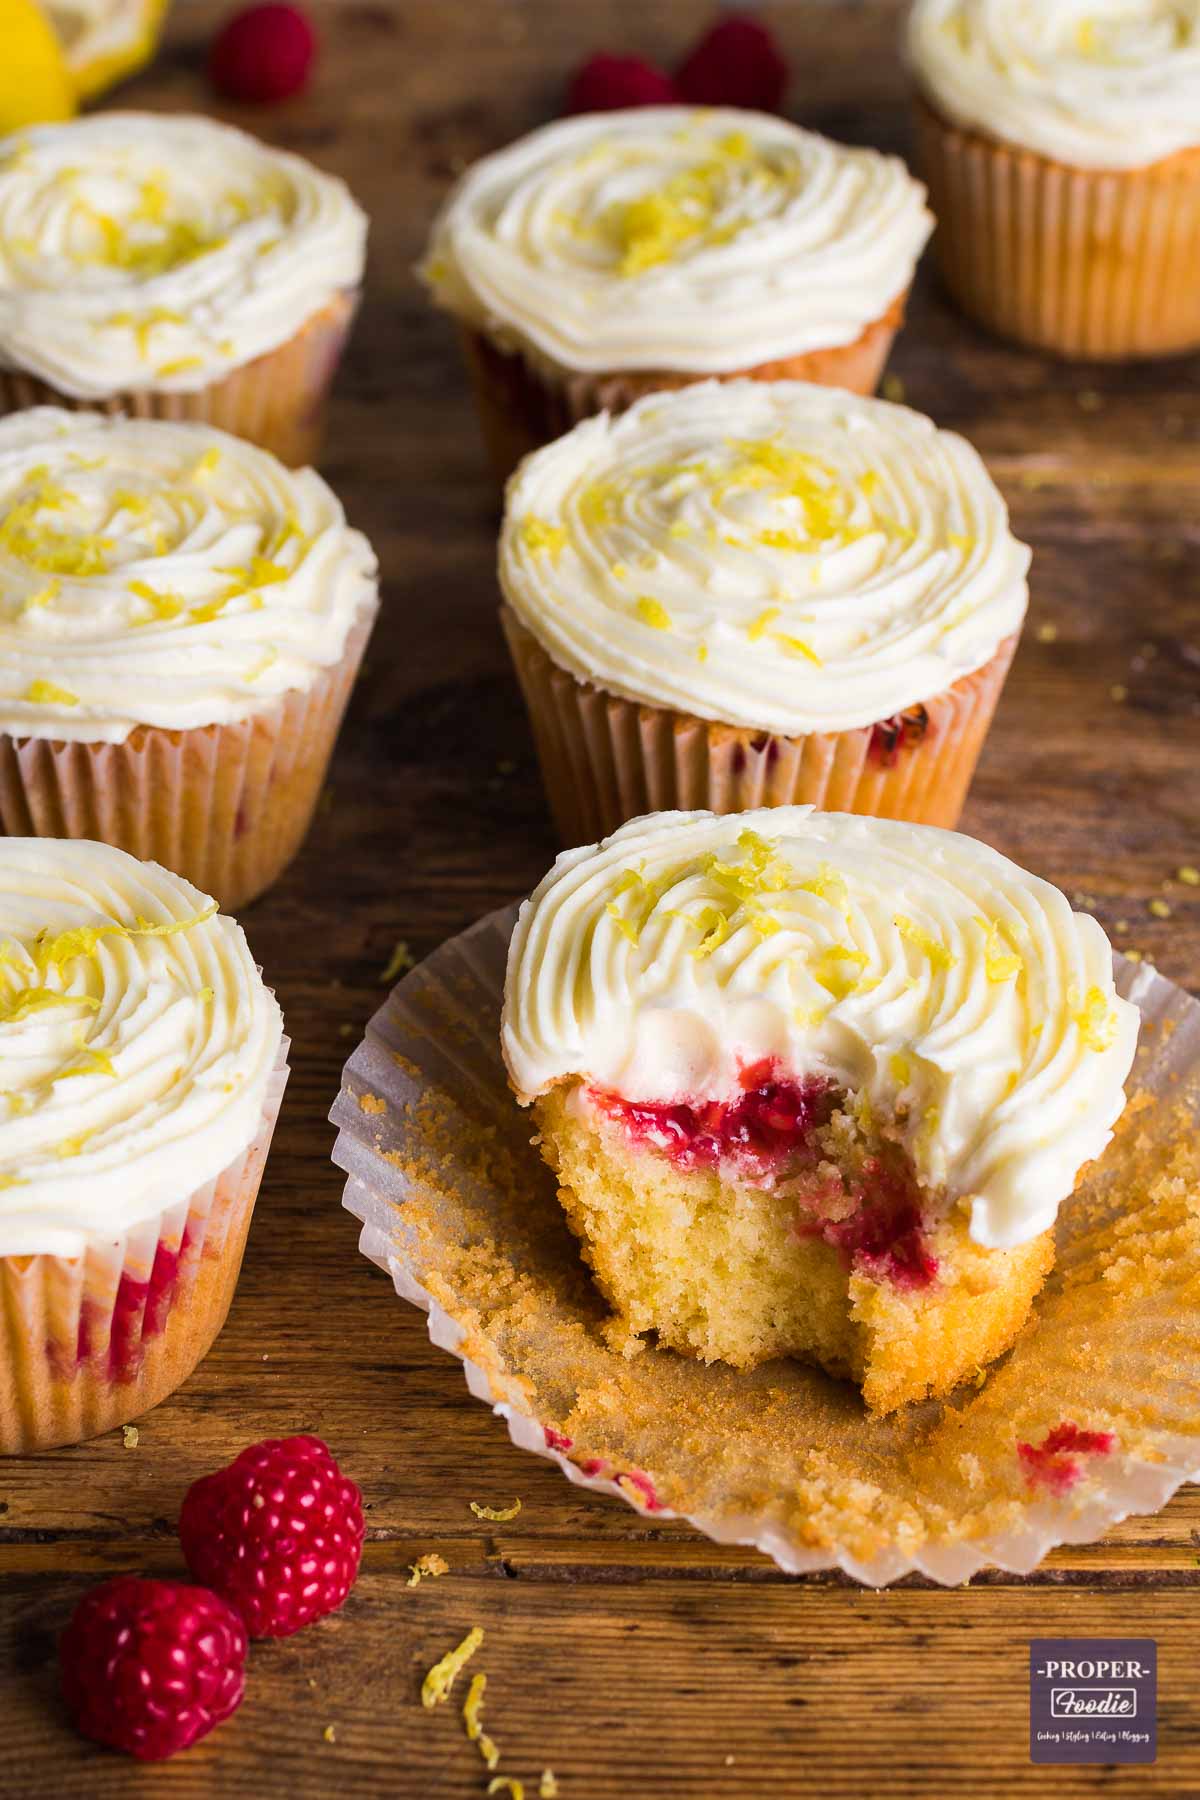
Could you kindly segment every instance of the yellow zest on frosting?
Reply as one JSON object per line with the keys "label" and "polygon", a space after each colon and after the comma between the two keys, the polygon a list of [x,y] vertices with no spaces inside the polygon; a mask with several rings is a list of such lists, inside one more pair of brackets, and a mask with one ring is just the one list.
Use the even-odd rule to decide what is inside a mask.
{"label": "yellow zest on frosting", "polygon": [[671,629],[672,623],[671,615],[661,603],[649,596],[641,596],[637,601],[636,608],[637,614],[643,623],[656,630],[663,631]]}
{"label": "yellow zest on frosting", "polygon": [[899,934],[921,952],[936,970],[948,971],[956,965],[958,958],[948,947],[933,936],[928,930],[906,915],[897,915],[893,921]]}
{"label": "yellow zest on frosting", "polygon": [[79,705],[79,697],[68,690],[46,679],[38,679],[30,683],[24,698],[32,704],[74,706]]}
{"label": "yellow zest on frosting", "polygon": [[860,971],[869,963],[866,953],[842,942],[827,945],[809,967],[814,979],[840,1002],[858,989],[860,977],[855,971]]}
{"label": "yellow zest on frosting", "polygon": [[984,955],[986,975],[991,982],[1001,982],[1020,974],[1024,966],[1023,958],[1011,943],[1010,928],[1000,921],[980,918],[977,922],[986,934]]}
{"label": "yellow zest on frosting", "polygon": [[421,1693],[422,1705],[428,1710],[447,1700],[459,1673],[471,1659],[484,1641],[484,1630],[477,1626],[472,1628],[457,1646],[446,1654],[429,1670],[424,1679]]}
{"label": "yellow zest on frosting", "polygon": [[757,615],[746,628],[746,635],[752,642],[756,642],[765,636],[770,626],[781,614],[781,610],[777,607],[768,607]]}
{"label": "yellow zest on frosting", "polygon": [[1072,1015],[1082,1041],[1088,1050],[1098,1053],[1109,1051],[1115,1041],[1118,1029],[1118,1018],[1104,992],[1094,985],[1087,989],[1080,1004],[1077,990],[1072,990],[1072,1002],[1077,1008]]}
{"label": "yellow zest on frosting", "polygon": [[556,557],[567,544],[567,533],[562,527],[551,525],[547,521],[531,516],[523,520],[521,526],[521,537],[525,547],[533,553],[544,552]]}

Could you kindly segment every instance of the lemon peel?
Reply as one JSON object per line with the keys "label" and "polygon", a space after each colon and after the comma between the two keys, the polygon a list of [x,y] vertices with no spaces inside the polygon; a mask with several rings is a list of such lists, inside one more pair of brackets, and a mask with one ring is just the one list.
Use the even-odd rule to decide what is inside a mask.
{"label": "lemon peel", "polygon": [[480,1504],[472,1500],[469,1504],[472,1511],[479,1519],[494,1522],[508,1522],[515,1518],[522,1511],[522,1501],[517,1497],[511,1506],[499,1509]]}
{"label": "lemon peel", "polygon": [[0,60],[0,133],[6,135],[36,123],[68,120],[76,110],[73,86],[62,47],[45,12],[31,0],[0,0],[0,41],[3,45],[3,56]]}
{"label": "lemon peel", "polygon": [[483,1730],[481,1717],[488,1676],[481,1672],[473,1676],[462,1710],[466,1734],[469,1740],[476,1743],[489,1771],[494,1770],[499,1762],[500,1751],[494,1740]]}
{"label": "lemon peel", "polygon": [[568,535],[565,529],[538,517],[530,515],[520,525],[520,535],[522,543],[532,553],[548,552],[554,558],[567,546]]}
{"label": "lemon peel", "polygon": [[642,596],[637,599],[636,607],[637,615],[642,622],[656,630],[665,631],[672,629],[672,619],[670,613],[661,603],[649,596]]}
{"label": "lemon peel", "polygon": [[420,1556],[410,1567],[410,1577],[405,1585],[409,1588],[416,1588],[425,1578],[434,1579],[449,1572],[449,1564],[437,1552],[429,1552]]}
{"label": "lemon peel", "polygon": [[1075,1008],[1071,1016],[1079,1031],[1081,1040],[1086,1048],[1100,1054],[1112,1047],[1117,1035],[1119,1022],[1115,1011],[1110,1007],[1106,996],[1098,986],[1093,985],[1088,989],[1080,1003],[1077,989],[1068,997]]}
{"label": "lemon peel", "polygon": [[421,1692],[422,1705],[428,1710],[447,1700],[458,1675],[484,1642],[484,1629],[477,1626],[472,1628],[455,1648],[448,1652],[429,1670],[424,1679]]}
{"label": "lemon peel", "polygon": [[893,922],[901,937],[918,949],[936,969],[947,971],[957,964],[958,958],[948,947],[937,939],[925,928],[909,917],[901,914],[896,916]]}

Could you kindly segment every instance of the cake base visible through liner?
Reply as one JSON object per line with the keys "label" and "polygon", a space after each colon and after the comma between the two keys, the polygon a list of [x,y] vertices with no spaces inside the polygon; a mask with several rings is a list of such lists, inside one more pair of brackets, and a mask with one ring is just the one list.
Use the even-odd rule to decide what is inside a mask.
{"label": "cake base visible through liner", "polygon": [[1009,1251],[987,1249],[970,1239],[966,1210],[923,1188],[907,1154],[855,1101],[821,1078],[794,1079],[771,1063],[744,1070],[740,1091],[723,1102],[638,1103],[578,1081],[561,1085],[534,1103],[543,1154],[559,1178],[559,1198],[600,1288],[618,1316],[613,1332],[632,1354],[638,1336],[653,1331],[661,1347],[746,1370],[778,1356],[796,1356],[859,1384],[868,1407],[885,1413],[907,1402],[948,1392],[1011,1346],[1054,1260],[1051,1232]]}

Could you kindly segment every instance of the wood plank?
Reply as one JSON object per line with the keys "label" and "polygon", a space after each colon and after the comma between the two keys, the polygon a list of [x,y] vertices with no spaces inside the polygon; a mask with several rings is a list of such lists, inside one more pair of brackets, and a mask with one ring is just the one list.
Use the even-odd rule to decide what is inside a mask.
{"label": "wood plank", "polygon": [[[203,80],[203,53],[226,0],[191,0],[177,9],[166,54],[122,96],[130,105],[218,110],[346,175],[373,215],[371,280],[337,401],[326,472],[382,554],[387,607],[344,733],[326,806],[295,869],[244,921],[295,1039],[294,1073],[229,1327],[193,1381],[143,1423],[136,1451],[119,1437],[0,1466],[0,1698],[6,1726],[0,1788],[26,1800],[123,1795],[480,1795],[487,1775],[452,1708],[428,1717],[417,1702],[420,1673],[478,1620],[486,1629],[489,1723],[514,1773],[559,1772],[564,1797],[1011,1796],[1051,1791],[1027,1760],[1027,1641],[1033,1634],[1151,1634],[1160,1641],[1161,1739],[1156,1769],[1054,1771],[1055,1794],[1200,1793],[1200,1722],[1193,1645],[1200,1558],[1200,1489],[1185,1490],[1158,1518],[1126,1520],[1101,1544],[1058,1551],[1027,1581],[994,1572],[950,1593],[917,1581],[874,1596],[835,1576],[789,1581],[762,1558],[572,1489],[550,1466],[518,1453],[382,1276],[358,1257],[324,1123],[344,1059],[383,992],[377,979],[398,937],[422,954],[487,910],[527,892],[554,853],[525,724],[495,620],[494,507],[449,329],[427,309],[410,271],[435,204],[459,166],[552,114],[571,64],[600,43],[671,59],[709,13],[707,0],[322,1],[323,65],[311,95],[259,115],[217,107]],[[988,341],[952,313],[926,273],[894,362],[910,402],[970,436],[989,460],[1035,553],[1032,614],[964,825],[1081,896],[1123,944],[1149,953],[1172,978],[1200,988],[1200,894],[1171,880],[1181,863],[1200,864],[1200,362],[1109,369],[1061,366]],[[248,1703],[211,1741],[160,1770],[143,1770],[77,1741],[55,1702],[54,1634],[92,1580],[126,1568],[167,1575],[180,1569],[172,1522],[188,1482],[258,1436],[309,1429],[328,1437],[369,1498],[365,1572],[343,1615],[289,1642],[255,1648]],[[903,148],[907,133],[904,79],[895,55],[901,0],[768,8],[794,59],[793,115],[851,140]],[[484,1532],[466,1504],[521,1495],[520,1519]],[[408,1563],[436,1547],[453,1573],[410,1592]],[[1147,911],[1163,895],[1173,910],[1165,922]]]}

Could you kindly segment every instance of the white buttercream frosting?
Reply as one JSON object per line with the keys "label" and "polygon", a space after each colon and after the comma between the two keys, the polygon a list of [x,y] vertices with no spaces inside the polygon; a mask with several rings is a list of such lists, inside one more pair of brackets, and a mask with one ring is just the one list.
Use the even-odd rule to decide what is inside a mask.
{"label": "white buttercream frosting", "polygon": [[909,57],[919,80],[938,109],[953,122],[1081,168],[1127,168],[1144,166],[1200,143],[1200,0],[915,0],[908,28]]}
{"label": "white buttercream frosting", "polygon": [[365,253],[366,219],[342,182],[237,130],[200,117],[105,112],[64,124],[37,127],[0,141],[0,364],[34,374],[74,398],[99,398],[118,391],[193,391],[284,343],[340,292],[359,285]]}
{"label": "white buttercream frosting", "polygon": [[657,369],[701,374],[723,372],[852,342],[906,291],[932,226],[923,190],[899,160],[868,149],[847,148],[774,117],[740,110],[664,107],[586,115],[550,125],[472,166],[454,190],[435,225],[423,274],[441,305],[490,333],[568,370]]}
{"label": "white buttercream frosting", "polygon": [[216,1179],[255,1138],[282,1040],[282,1015],[259,975],[241,928],[184,879],[108,846],[84,841],[5,839],[0,854],[0,1255],[79,1255],[96,1236],[110,1242]]}
{"label": "white buttercream frosting", "polygon": [[341,659],[351,627],[377,604],[376,563],[365,537],[348,527],[340,502],[314,470],[291,471],[263,449],[206,426],[121,419],[41,407],[0,420],[0,729],[10,735],[121,743],[138,724],[183,729],[249,718],[289,690],[303,689]]}
{"label": "white buttercream frosting", "polygon": [[1011,535],[1004,502],[973,447],[910,409],[810,384],[743,381],[705,383],[648,397],[620,416],[595,416],[523,462],[510,484],[500,547],[500,580],[508,603],[561,667],[616,694],[736,725],[791,735],[869,725],[930,698],[984,663],[1021,623],[1027,606],[1028,550]]}
{"label": "white buttercream frosting", "polygon": [[516,1093],[525,1104],[561,1080],[577,1077],[635,1101],[720,1100],[737,1093],[739,1070],[770,1057],[795,1076],[819,1075],[866,1098],[880,1117],[901,1119],[903,1138],[922,1181],[970,1203],[972,1235],[985,1246],[1010,1248],[1049,1227],[1083,1163],[1101,1152],[1121,1111],[1138,1029],[1138,1010],[1115,994],[1111,947],[1094,918],[1073,912],[1061,892],[975,840],[938,829],[796,807],[725,816],[675,813],[635,819],[601,844],[565,852],[521,911],[510,950],[502,1033],[503,1049]]}

